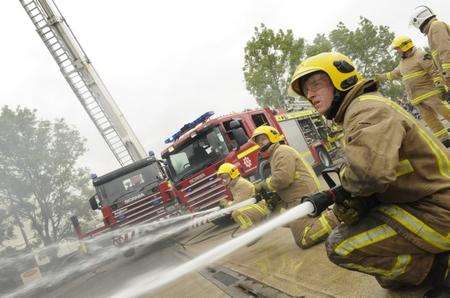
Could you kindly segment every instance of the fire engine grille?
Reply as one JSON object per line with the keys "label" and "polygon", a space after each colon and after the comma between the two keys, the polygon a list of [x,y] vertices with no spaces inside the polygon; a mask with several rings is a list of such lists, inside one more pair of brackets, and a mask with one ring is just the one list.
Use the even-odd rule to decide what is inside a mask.
{"label": "fire engine grille", "polygon": [[160,191],[149,196],[147,196],[123,206],[112,212],[117,220],[117,222],[120,226],[124,226],[128,225],[152,221],[159,219],[166,216],[166,212]]}
{"label": "fire engine grille", "polygon": [[188,187],[182,190],[187,198],[187,203],[188,207],[194,211],[196,211],[216,206],[219,200],[224,199],[229,197],[229,194],[227,190],[215,173],[200,180]]}

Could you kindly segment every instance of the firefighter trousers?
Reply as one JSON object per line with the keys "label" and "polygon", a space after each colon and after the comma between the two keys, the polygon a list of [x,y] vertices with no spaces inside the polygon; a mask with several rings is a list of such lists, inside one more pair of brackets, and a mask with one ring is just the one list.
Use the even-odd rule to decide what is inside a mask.
{"label": "firefighter trousers", "polygon": [[243,207],[236,210],[231,215],[234,221],[239,225],[241,229],[247,229],[251,227],[255,224],[260,222],[270,214],[270,211],[267,206],[265,200],[260,201],[260,202]]}
{"label": "firefighter trousers", "polygon": [[438,139],[442,141],[450,138],[446,128],[440,120],[438,114],[442,116],[445,120],[450,121],[450,106],[439,97],[438,96],[434,96],[416,105],[424,121]]}
{"label": "firefighter trousers", "polygon": [[307,217],[301,218],[293,222],[289,226],[295,241],[298,246],[304,249],[312,246],[325,240],[329,235],[333,229],[339,225],[339,221],[331,210],[326,210],[318,217],[313,218],[311,217]]}
{"label": "firefighter trousers", "polygon": [[333,230],[326,242],[326,247],[329,259],[334,263],[347,269],[361,272],[374,276],[382,287],[391,289],[421,284],[432,271],[439,278],[433,278],[439,285],[450,286],[449,279],[449,265],[448,251],[441,254],[433,254],[419,248],[398,234],[388,225],[382,221],[369,215],[361,220],[357,225],[351,226],[342,224]]}

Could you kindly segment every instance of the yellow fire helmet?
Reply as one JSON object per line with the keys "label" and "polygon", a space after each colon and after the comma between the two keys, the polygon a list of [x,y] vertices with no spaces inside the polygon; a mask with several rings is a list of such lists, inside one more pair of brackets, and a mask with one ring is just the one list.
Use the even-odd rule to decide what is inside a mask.
{"label": "yellow fire helmet", "polygon": [[414,45],[412,39],[407,36],[398,36],[394,38],[391,44],[391,46],[393,49],[397,49],[398,48],[403,52],[405,52],[409,50],[414,47]]}
{"label": "yellow fire helmet", "polygon": [[262,135],[262,134],[266,135],[271,143],[277,143],[284,140],[284,136],[282,134],[281,135],[277,129],[271,126],[266,125],[262,125],[262,126],[257,127],[254,131],[251,137],[252,140],[255,141],[255,139],[258,135]]}
{"label": "yellow fire helmet", "polygon": [[306,97],[302,90],[301,82],[312,73],[321,71],[326,73],[330,78],[334,86],[337,90],[344,91],[348,90],[364,77],[360,74],[356,69],[351,60],[346,56],[340,53],[334,52],[326,52],[308,58],[301,63],[300,64],[295,71],[291,81],[291,87],[298,95]]}
{"label": "yellow fire helmet", "polygon": [[234,164],[228,163],[223,163],[219,168],[217,172],[217,175],[223,174],[227,174],[229,175],[231,179],[235,179],[240,176],[240,174],[239,170]]}

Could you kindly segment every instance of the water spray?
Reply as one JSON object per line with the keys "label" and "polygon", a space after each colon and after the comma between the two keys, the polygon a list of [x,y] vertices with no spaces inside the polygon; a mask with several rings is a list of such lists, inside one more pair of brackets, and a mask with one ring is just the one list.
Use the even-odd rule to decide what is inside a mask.
{"label": "water spray", "polygon": [[[159,222],[161,229],[158,228],[158,234],[148,233],[150,231],[156,231],[155,226],[152,228],[152,223],[138,225],[132,228],[141,231],[140,237],[131,243],[132,246],[139,246],[150,245],[169,238],[175,235],[178,235],[185,231],[196,228],[231,213],[237,209],[256,202],[256,199],[250,199],[231,206],[227,208],[221,209],[217,207],[191,214],[183,215],[176,218],[175,222],[165,221]],[[47,275],[40,280],[16,290],[6,295],[6,297],[13,297],[26,295],[38,288],[51,286],[60,282],[77,272],[83,272],[96,267],[109,260],[117,258],[130,247],[126,246],[120,248],[113,246],[112,243],[107,247],[102,247],[92,256],[78,264],[57,272]],[[106,239],[111,239],[115,231],[109,231],[109,232],[99,235],[91,239],[84,241],[91,245],[95,245],[98,241],[102,241]],[[17,260],[12,259],[8,261],[13,262]],[[187,222],[180,224],[184,219]]]}
{"label": "water spray", "polygon": [[201,255],[171,270],[160,273],[156,276],[153,274],[147,274],[135,279],[128,284],[128,287],[112,296],[113,298],[130,297],[138,296],[155,290],[193,271],[197,270],[209,264],[218,260],[244,246],[254,241],[265,234],[288,223],[305,216],[314,212],[316,208],[311,202],[307,201],[293,208],[248,232],[240,236],[220,245]]}

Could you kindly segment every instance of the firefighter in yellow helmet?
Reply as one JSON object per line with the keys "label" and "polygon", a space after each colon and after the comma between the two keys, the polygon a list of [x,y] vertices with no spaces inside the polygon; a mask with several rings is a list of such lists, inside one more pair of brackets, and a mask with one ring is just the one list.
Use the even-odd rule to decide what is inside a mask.
{"label": "firefighter in yellow helmet", "polygon": [[436,19],[436,15],[429,7],[421,5],[415,8],[415,9],[409,23],[421,31],[428,38],[428,42],[436,71],[440,74],[440,80],[435,81],[436,85],[440,86],[445,89],[444,98],[447,102],[450,102],[450,30],[450,26],[444,22]]}
{"label": "firefighter in yellow helmet", "polygon": [[[233,201],[223,200],[219,203],[221,207],[227,207],[233,204],[255,197],[255,189],[253,184],[241,176],[238,168],[234,165],[230,163],[224,163],[218,168],[217,175],[229,189],[232,194]],[[234,221],[243,229],[248,229],[255,223],[263,220],[270,212],[264,200],[257,203],[249,205],[235,210],[231,215]]]}
{"label": "firefighter in yellow helmet", "polygon": [[342,267],[373,275],[383,288],[391,288],[421,284],[428,276],[436,283],[436,291],[448,291],[450,284],[448,271],[450,243],[450,155],[444,146],[417,121],[396,103],[382,96],[375,81],[362,78],[349,58],[339,53],[328,52],[311,57],[302,62],[295,71],[291,83],[292,89],[298,94],[308,99],[320,113],[342,125],[344,130],[344,152],[346,160],[340,171],[342,186],[350,195],[347,199],[352,203],[345,206],[336,203],[335,213],[344,223],[335,228],[326,241],[326,250],[331,261]]}
{"label": "firefighter in yellow helmet", "polygon": [[[263,189],[267,192],[276,192],[278,200],[275,202],[268,202],[276,212],[291,208],[299,204],[301,198],[305,195],[319,191],[320,183],[312,168],[300,155],[295,149],[287,145],[283,144],[284,136],[277,131],[274,127],[268,126],[261,126],[256,128],[252,136],[252,140],[259,145],[262,152],[268,153],[271,173],[270,177],[260,182],[255,183],[255,192],[260,193]],[[330,209],[323,213],[319,219],[311,218],[300,219],[290,224],[290,228],[297,245],[303,248],[307,248],[324,240],[335,226],[339,223]]]}
{"label": "firefighter in yellow helmet", "polygon": [[396,36],[390,46],[397,51],[401,56],[401,60],[399,64],[393,71],[375,76],[378,81],[402,79],[403,80],[408,98],[411,104],[417,108],[426,124],[431,129],[433,133],[446,147],[450,147],[450,141],[447,129],[441,122],[438,117],[439,113],[445,120],[450,121],[450,107],[442,100],[443,90],[434,86],[433,81],[439,81],[439,73],[435,70],[431,59],[431,55],[426,54],[420,49],[415,47],[411,38],[404,36]]}

